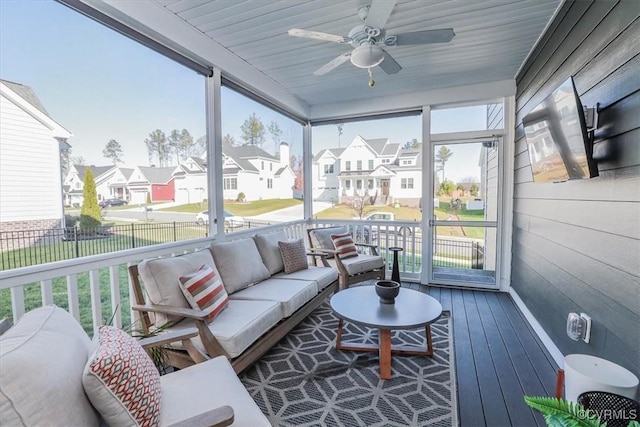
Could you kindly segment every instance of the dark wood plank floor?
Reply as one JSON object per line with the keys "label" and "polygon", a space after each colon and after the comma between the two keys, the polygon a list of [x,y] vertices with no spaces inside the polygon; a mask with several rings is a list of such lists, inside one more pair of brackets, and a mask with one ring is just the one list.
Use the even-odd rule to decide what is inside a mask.
{"label": "dark wood plank floor", "polygon": [[557,366],[513,302],[510,296],[504,293],[423,286],[415,283],[403,283],[403,286],[427,293],[440,301],[444,310],[451,310],[453,323],[454,354],[456,370],[460,426],[546,426],[542,416],[528,407],[523,400],[523,395],[553,396],[555,392]]}

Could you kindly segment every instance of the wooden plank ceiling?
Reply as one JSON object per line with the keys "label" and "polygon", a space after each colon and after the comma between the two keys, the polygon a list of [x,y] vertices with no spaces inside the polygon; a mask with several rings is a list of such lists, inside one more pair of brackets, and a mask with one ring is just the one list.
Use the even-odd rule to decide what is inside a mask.
{"label": "wooden plank ceiling", "polygon": [[314,71],[339,55],[353,49],[350,45],[293,37],[286,33],[292,27],[346,36],[353,27],[362,22],[356,13],[365,0],[279,0],[157,0],[162,6],[224,47],[311,105],[365,99],[441,88],[512,79],[562,0],[515,1],[445,0],[398,0],[385,27],[388,34],[452,27],[456,35],[450,43],[386,48],[403,69],[395,75],[386,75],[378,66],[373,69],[376,88],[369,88],[367,70],[355,67],[348,61],[326,75],[314,76]]}

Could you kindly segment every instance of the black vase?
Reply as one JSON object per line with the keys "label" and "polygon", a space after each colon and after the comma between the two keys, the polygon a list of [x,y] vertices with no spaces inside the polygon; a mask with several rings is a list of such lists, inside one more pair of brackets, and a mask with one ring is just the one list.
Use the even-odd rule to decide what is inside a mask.
{"label": "black vase", "polygon": [[387,280],[377,281],[375,285],[376,292],[380,299],[380,303],[387,304],[394,304],[396,298],[399,293],[400,289],[400,285],[398,282]]}

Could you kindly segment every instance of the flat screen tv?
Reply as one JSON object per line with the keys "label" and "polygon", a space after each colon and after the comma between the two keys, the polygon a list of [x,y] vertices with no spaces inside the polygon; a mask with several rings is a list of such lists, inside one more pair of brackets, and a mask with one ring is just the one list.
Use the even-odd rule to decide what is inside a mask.
{"label": "flat screen tv", "polygon": [[592,157],[593,151],[593,144],[589,136],[586,125],[584,111],[578,95],[572,78],[570,77],[548,96],[523,119],[526,141],[533,177],[535,183],[560,182],[575,179],[587,179],[598,175],[598,169]]}

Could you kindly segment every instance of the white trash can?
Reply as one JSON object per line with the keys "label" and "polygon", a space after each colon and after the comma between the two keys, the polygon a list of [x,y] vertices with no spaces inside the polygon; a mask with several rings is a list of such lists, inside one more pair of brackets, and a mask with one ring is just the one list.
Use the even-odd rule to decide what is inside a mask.
{"label": "white trash can", "polygon": [[604,359],[588,355],[580,354],[572,354],[565,357],[565,399],[569,401],[576,402],[579,395],[587,391],[603,391],[617,394],[634,399],[639,382],[637,377],[630,371],[614,363]]}

